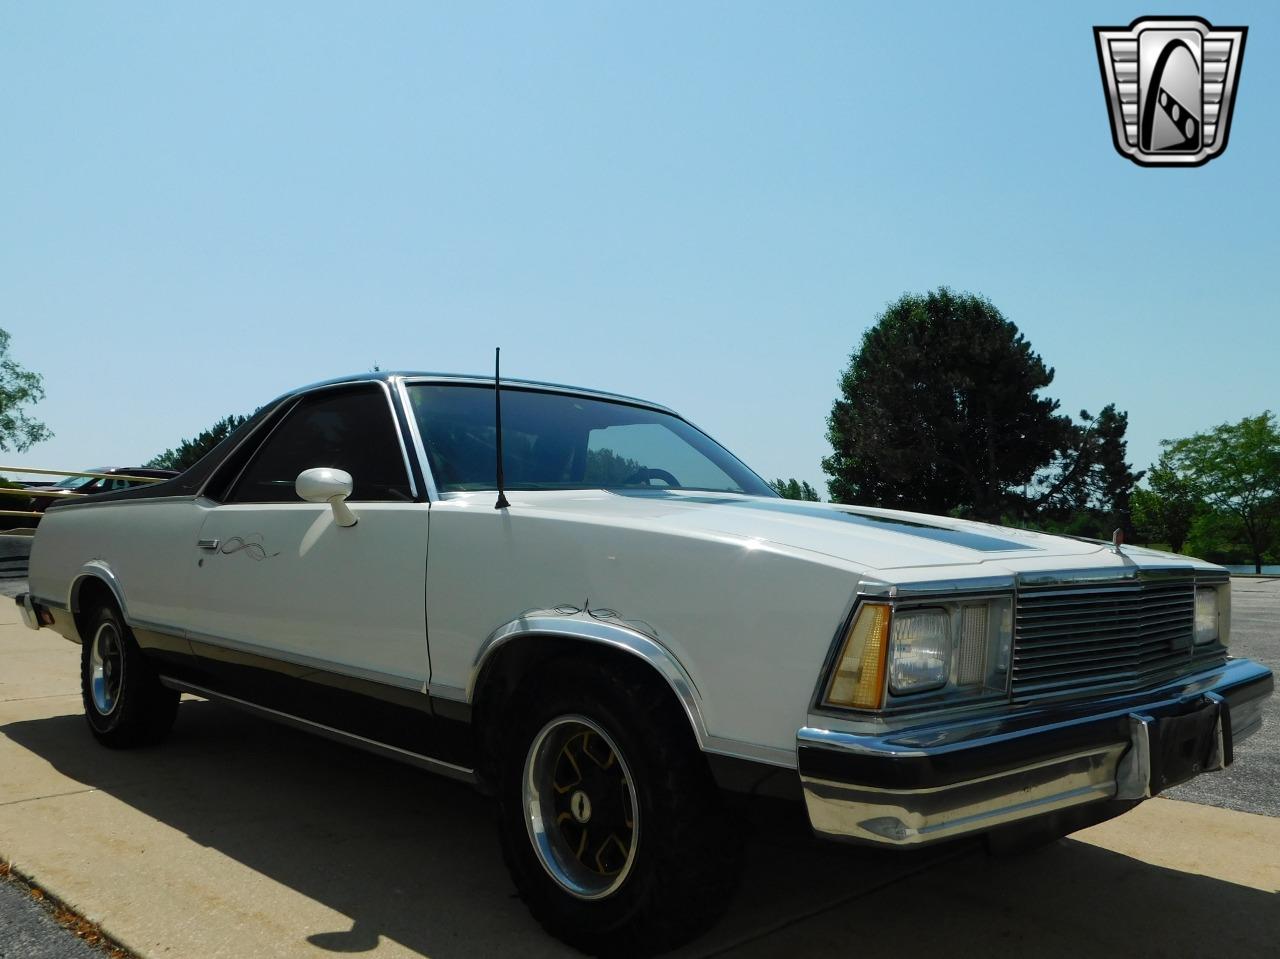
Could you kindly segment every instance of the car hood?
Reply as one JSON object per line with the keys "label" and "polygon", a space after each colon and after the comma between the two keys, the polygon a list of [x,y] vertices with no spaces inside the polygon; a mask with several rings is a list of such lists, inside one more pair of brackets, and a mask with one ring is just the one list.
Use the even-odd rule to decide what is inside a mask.
{"label": "car hood", "polygon": [[874,569],[967,565],[985,562],[1080,557],[1106,552],[1110,545],[963,520],[907,512],[731,494],[656,490],[652,491],[565,491],[510,494],[513,507],[552,512],[587,521],[637,524],[678,533],[711,533],[815,552]]}

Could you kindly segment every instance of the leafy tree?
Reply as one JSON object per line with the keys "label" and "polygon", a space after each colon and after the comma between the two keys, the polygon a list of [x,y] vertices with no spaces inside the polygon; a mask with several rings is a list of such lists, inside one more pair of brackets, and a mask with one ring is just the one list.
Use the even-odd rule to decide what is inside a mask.
{"label": "leafy tree", "polygon": [[819,496],[816,490],[806,481],[802,482],[793,478],[786,480],[779,478],[767,484],[781,496],[788,499],[813,502],[819,501]]}
{"label": "leafy tree", "polygon": [[0,451],[24,452],[36,443],[49,439],[53,434],[43,423],[30,417],[25,409],[43,399],[45,395],[42,376],[26,369],[9,356],[10,333],[0,328]]}
{"label": "leafy tree", "polygon": [[627,479],[643,469],[643,465],[637,461],[621,455],[608,448],[587,451],[585,467],[585,481],[607,487],[623,485]]}
{"label": "leafy tree", "polygon": [[[1134,486],[1144,473],[1133,473],[1127,461],[1127,414],[1108,404],[1095,418],[1087,411],[1080,411],[1080,423],[1067,423],[1064,433],[1066,449],[1058,452],[1049,467],[1037,473],[1027,491],[1023,511],[1026,518],[1040,517],[1067,523],[1075,528],[1062,530],[1079,535],[1107,535],[1118,526],[1124,530],[1127,538],[1132,538],[1131,501]],[[1076,532],[1086,527],[1089,532]]]}
{"label": "leafy tree", "polygon": [[1203,557],[1213,562],[1236,565],[1248,563],[1251,558],[1249,547],[1241,544],[1244,537],[1242,524],[1235,515],[1211,508],[1205,508],[1196,514],[1186,540],[1186,551],[1192,555]]}
{"label": "leafy tree", "polygon": [[1255,417],[1246,417],[1237,423],[1226,423],[1206,432],[1181,439],[1161,441],[1165,451],[1162,458],[1184,483],[1217,512],[1233,517],[1238,522],[1242,540],[1248,547],[1256,572],[1261,572],[1264,554],[1280,543],[1280,431],[1271,412],[1267,411]]}
{"label": "leafy tree", "polygon": [[1139,533],[1149,542],[1167,543],[1172,551],[1181,553],[1191,531],[1193,522],[1203,506],[1193,487],[1171,466],[1167,451],[1146,474],[1148,488],[1133,491],[1133,522]]}
{"label": "leafy tree", "polygon": [[835,452],[822,461],[833,500],[942,513],[955,512],[995,521],[1008,511],[1022,512],[1025,499],[1015,490],[1028,487],[1036,473],[1069,448],[1074,436],[1070,419],[1057,413],[1058,402],[1040,395],[1055,375],[1014,325],[983,297],[940,289],[922,296],[908,294],[891,304],[866,333],[841,377],[839,394],[828,421],[828,438]]}
{"label": "leafy tree", "polygon": [[143,465],[148,467],[183,471],[194,464],[248,419],[244,416],[232,415],[222,419],[192,439],[185,440],[175,449],[169,449],[154,457]]}

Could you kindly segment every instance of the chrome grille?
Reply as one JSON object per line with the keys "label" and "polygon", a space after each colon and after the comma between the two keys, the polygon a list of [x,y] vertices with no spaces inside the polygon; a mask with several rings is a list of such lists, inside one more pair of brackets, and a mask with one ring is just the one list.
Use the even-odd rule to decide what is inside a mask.
{"label": "chrome grille", "polygon": [[1147,687],[1190,671],[1208,656],[1222,658],[1221,646],[1193,654],[1195,583],[1190,575],[1102,584],[1031,588],[1018,591],[1011,691],[1016,702],[1082,692],[1116,692]]}

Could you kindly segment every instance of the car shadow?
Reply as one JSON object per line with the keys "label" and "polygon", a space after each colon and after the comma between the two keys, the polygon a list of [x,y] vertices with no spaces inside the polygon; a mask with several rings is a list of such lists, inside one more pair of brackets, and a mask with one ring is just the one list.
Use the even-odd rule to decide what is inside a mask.
{"label": "car shadow", "polygon": [[[185,701],[171,739],[161,748],[126,752],[105,751],[88,736],[81,715],[66,715],[7,724],[3,733],[71,779],[97,789],[266,877],[349,918],[349,926],[307,931],[306,943],[337,954],[371,951],[383,937],[435,959],[494,954],[530,956],[576,955],[542,933],[518,900],[501,861],[491,805],[469,787],[206,702]],[[1078,931],[1074,946],[1097,956],[1258,952],[1259,944],[1280,941],[1280,902],[1274,894],[1157,867],[1079,842],[1065,841],[1036,856],[994,861],[964,845],[902,855],[815,842],[796,819],[772,814],[753,818],[743,886],[728,917],[684,954],[768,954],[804,931],[820,938],[798,953],[827,954],[841,940],[873,955],[872,942],[900,957],[959,951],[985,955],[1055,954],[1038,932]]]}
{"label": "car shadow", "polygon": [[992,959],[1077,959],[1084,954],[1096,959],[1176,959],[1216,955],[1258,957],[1273,955],[1280,936],[1280,895],[1218,879],[1161,867],[1078,840],[1065,839],[1030,855],[995,859],[982,852],[943,863],[902,883],[883,888],[811,920],[803,930],[766,937],[734,953],[742,959],[780,955],[829,956],[842,944],[857,943],[857,954],[910,959],[941,956],[988,957]]}

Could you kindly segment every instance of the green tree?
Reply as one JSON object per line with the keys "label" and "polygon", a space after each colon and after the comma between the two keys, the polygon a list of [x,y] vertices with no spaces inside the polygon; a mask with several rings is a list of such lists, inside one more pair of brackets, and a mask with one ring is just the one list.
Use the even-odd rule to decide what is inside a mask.
{"label": "green tree", "polygon": [[1147,488],[1133,491],[1133,522],[1139,534],[1149,542],[1167,543],[1172,551],[1181,553],[1191,531],[1193,522],[1203,506],[1193,487],[1172,467],[1167,451],[1146,474]]}
{"label": "green tree", "polygon": [[832,500],[943,513],[953,512],[993,521],[1010,512],[1023,512],[1025,497],[1019,493],[1057,455],[1069,450],[1074,436],[1070,419],[1057,413],[1058,402],[1039,394],[1052,383],[1054,374],[1011,321],[983,297],[942,289],[923,295],[905,295],[890,305],[865,334],[840,379],[840,392],[828,420],[828,437],[834,453],[823,460]]}
{"label": "green tree", "polygon": [[819,501],[819,496],[816,490],[806,481],[799,481],[794,478],[787,480],[779,478],[767,484],[781,496],[788,499],[813,502]]}
{"label": "green tree", "polygon": [[608,448],[587,451],[584,476],[586,482],[606,487],[621,486],[631,477],[644,468],[642,463],[621,455]]}
{"label": "green tree", "polygon": [[26,369],[9,356],[10,333],[0,328],[0,451],[24,452],[36,443],[49,439],[53,434],[44,424],[28,415],[27,408],[43,399],[45,395],[42,376]]}
{"label": "green tree", "polygon": [[1123,529],[1127,538],[1132,539],[1131,499],[1135,484],[1144,474],[1133,472],[1127,462],[1127,413],[1117,410],[1114,404],[1107,404],[1096,417],[1082,410],[1079,423],[1068,423],[1064,429],[1065,449],[1057,452],[1052,463],[1034,477],[1026,493],[1023,514],[1025,521],[1048,520],[1064,525],[1063,531],[1079,535],[1108,536],[1117,527]]}
{"label": "green tree", "polygon": [[1211,508],[1204,508],[1195,515],[1186,542],[1187,552],[1214,562],[1234,565],[1245,564],[1251,559],[1248,547],[1241,545],[1244,538],[1242,524],[1236,515]]}
{"label": "green tree", "polygon": [[169,449],[154,457],[143,465],[149,467],[182,471],[193,465],[236,429],[248,420],[245,416],[232,415],[219,420],[212,426],[191,439],[183,440],[176,449]]}
{"label": "green tree", "polygon": [[1209,431],[1181,439],[1161,441],[1165,452],[1161,458],[1195,494],[1217,512],[1233,517],[1239,524],[1240,534],[1247,545],[1256,572],[1261,572],[1264,555],[1280,541],[1280,436],[1273,413],[1266,411],[1260,415],[1221,425]]}

